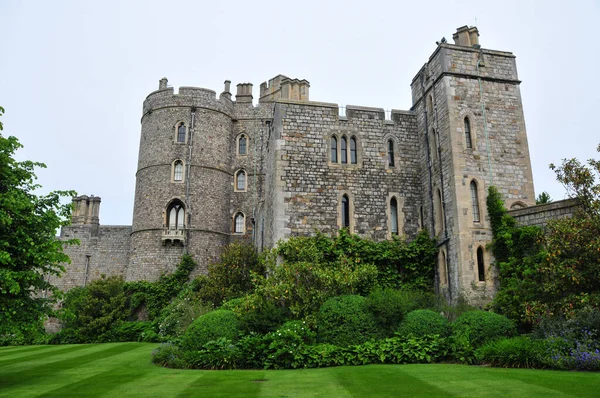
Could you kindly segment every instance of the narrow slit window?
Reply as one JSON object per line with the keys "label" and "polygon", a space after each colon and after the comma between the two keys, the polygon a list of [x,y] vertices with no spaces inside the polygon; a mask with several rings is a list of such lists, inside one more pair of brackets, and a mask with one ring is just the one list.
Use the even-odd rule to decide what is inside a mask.
{"label": "narrow slit window", "polygon": [[245,218],[243,214],[244,213],[237,213],[234,219],[234,233],[237,234],[243,234],[245,229]]}
{"label": "narrow slit window", "polygon": [[337,155],[337,139],[334,135],[332,138],[331,136],[331,149],[330,158],[332,163],[336,163],[338,162]]}
{"label": "narrow slit window", "polygon": [[341,140],[341,163],[343,164],[347,164],[347,139],[346,137],[342,137]]}
{"label": "narrow slit window", "polygon": [[394,153],[394,143],[392,139],[388,140],[388,165],[389,167],[393,167],[395,166]]}
{"label": "narrow slit window", "polygon": [[186,139],[186,128],[184,123],[180,123],[177,130],[177,142],[180,143],[184,143]]}
{"label": "narrow slit window", "polygon": [[174,165],[174,173],[173,178],[175,182],[179,182],[183,181],[183,162],[181,161],[176,161]]}
{"label": "narrow slit window", "polygon": [[247,140],[245,135],[241,135],[239,139],[238,148],[238,153],[241,155],[246,155],[247,153]]}
{"label": "narrow slit window", "polygon": [[464,130],[465,134],[466,148],[472,149],[472,144],[471,131],[469,118],[465,118],[464,121]]}
{"label": "narrow slit window", "polygon": [[478,280],[481,282],[485,282],[486,278],[485,277],[485,271],[484,254],[483,249],[484,248],[480,247],[477,250],[477,258],[478,276]]}
{"label": "narrow slit window", "polygon": [[480,214],[479,203],[477,185],[473,180],[470,185],[471,196],[472,204],[473,222],[477,222],[476,223],[480,222]]}
{"label": "narrow slit window", "polygon": [[351,164],[357,164],[357,144],[355,136],[350,139],[350,158]]}
{"label": "narrow slit window", "polygon": [[350,204],[349,199],[347,195],[343,195],[342,197],[341,218],[342,224],[342,228],[349,228],[350,226]]}
{"label": "narrow slit window", "polygon": [[245,191],[246,189],[246,174],[244,170],[240,170],[236,175],[236,190],[241,191]]}
{"label": "narrow slit window", "polygon": [[391,199],[390,204],[390,220],[391,224],[390,228],[391,232],[394,236],[399,234],[398,219],[398,206],[396,198],[395,197]]}

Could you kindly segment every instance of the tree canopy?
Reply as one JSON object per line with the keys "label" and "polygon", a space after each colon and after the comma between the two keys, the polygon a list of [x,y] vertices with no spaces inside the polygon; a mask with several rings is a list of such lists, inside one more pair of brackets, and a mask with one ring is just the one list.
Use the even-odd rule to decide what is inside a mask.
{"label": "tree canopy", "polygon": [[[14,157],[16,151],[22,146],[14,136],[6,137],[0,133],[0,336],[38,326],[41,320],[51,309],[52,299],[47,297],[59,292],[48,281],[48,275],[58,275],[63,269],[62,263],[69,262],[69,258],[63,251],[63,242],[56,237],[57,230],[69,222],[71,208],[70,204],[61,204],[61,198],[75,195],[74,191],[55,191],[45,195],[38,195],[34,192],[41,187],[35,183],[36,177],[34,171],[36,167],[46,167],[42,163],[27,161],[17,161]],[[4,109],[0,107],[0,116],[4,113]],[[0,121],[0,131],[4,129]]]}

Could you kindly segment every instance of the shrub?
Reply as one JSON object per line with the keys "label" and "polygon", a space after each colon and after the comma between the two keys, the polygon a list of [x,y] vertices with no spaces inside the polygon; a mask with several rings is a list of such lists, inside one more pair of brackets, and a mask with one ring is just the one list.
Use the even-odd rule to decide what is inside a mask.
{"label": "shrub", "polygon": [[186,368],[186,363],[184,359],[183,360],[184,352],[179,346],[169,343],[164,343],[154,350],[153,350],[151,355],[152,359],[152,363],[166,367],[173,368]]}
{"label": "shrub", "polygon": [[516,334],[516,328],[513,322],[504,316],[491,312],[478,310],[467,312],[460,316],[456,320],[452,325],[453,333],[458,334],[463,333],[467,335],[471,344],[475,349],[490,341],[501,338],[510,337]]}
{"label": "shrub", "polygon": [[224,310],[218,310],[208,313],[200,317],[193,322],[186,331],[182,338],[182,347],[187,350],[199,350],[207,343],[222,337],[227,339],[234,340],[238,338],[239,334],[239,323],[236,316],[232,311]]}
{"label": "shrub", "polygon": [[402,290],[398,290],[389,288],[377,289],[371,292],[367,297],[366,304],[368,309],[374,315],[382,335],[386,337],[392,336],[397,329],[404,316],[411,311],[422,308],[421,305],[427,305],[419,299],[426,294],[420,291]]}
{"label": "shrub", "polygon": [[534,339],[524,336],[519,336],[512,338],[492,341],[477,349],[476,356],[479,361],[488,363],[492,366],[514,368],[545,368],[550,364],[549,349],[549,344],[546,340]]}
{"label": "shrub", "polygon": [[155,321],[160,336],[164,339],[177,337],[181,336],[193,321],[203,315],[213,310],[213,306],[200,300],[197,293],[188,288],[183,290],[174,300],[161,311],[160,315]]}
{"label": "shrub", "polygon": [[73,329],[73,331],[63,333],[77,338],[79,343],[84,342],[94,342],[103,334],[109,331],[114,325],[126,320],[129,314],[123,278],[114,276],[93,281],[85,287],[77,287],[66,293],[62,310],[58,313],[59,317],[66,329]]}
{"label": "shrub", "polygon": [[137,321],[135,322],[123,322],[114,327],[108,332],[98,338],[98,342],[140,342],[138,341],[154,342],[158,342],[158,335],[154,332],[153,327],[151,322],[145,322]]}
{"label": "shrub", "polygon": [[343,346],[358,344],[373,338],[377,335],[377,329],[375,319],[372,313],[368,311],[365,298],[360,296],[352,295],[346,295],[332,298],[326,301],[320,309],[317,318],[318,341]]}
{"label": "shrub", "polygon": [[436,312],[424,309],[426,310],[416,310],[408,313],[400,325],[398,332],[400,335],[407,336],[411,334],[415,336],[438,335],[442,337],[445,337],[451,334],[451,327],[447,319]]}
{"label": "shrub", "polygon": [[233,311],[237,314],[240,325],[240,330],[246,334],[254,332],[255,333],[264,334],[275,330],[287,320],[289,319],[290,313],[288,309],[262,297],[255,294],[251,294],[241,298],[233,299],[224,303],[221,308]]}
{"label": "shrub", "polygon": [[183,255],[173,274],[162,274],[157,282],[142,281],[128,282],[125,287],[127,292],[130,296],[130,311],[134,312],[144,307],[147,312],[149,320],[154,320],[160,315],[164,308],[168,306],[172,299],[178,295],[187,285],[190,273],[197,265],[190,255]]}

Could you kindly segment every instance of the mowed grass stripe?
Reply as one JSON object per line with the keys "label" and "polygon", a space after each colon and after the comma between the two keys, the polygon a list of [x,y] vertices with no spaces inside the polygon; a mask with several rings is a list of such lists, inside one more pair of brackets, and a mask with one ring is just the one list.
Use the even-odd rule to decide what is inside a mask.
{"label": "mowed grass stripe", "polygon": [[381,397],[443,397],[462,396],[459,394],[454,394],[428,380],[423,380],[412,375],[404,371],[406,365],[370,365],[367,367],[344,367],[336,368],[335,378],[355,397],[368,397],[372,396]]}
{"label": "mowed grass stripe", "polygon": [[16,346],[0,347],[0,358],[20,352],[29,351],[31,352],[41,350],[45,350],[51,348],[56,348],[61,347],[56,345],[52,346],[44,345],[37,345],[35,346]]}
{"label": "mowed grass stripe", "polygon": [[[487,371],[495,373],[496,377],[503,379],[519,380],[525,383],[556,391],[570,397],[596,397],[600,396],[600,373],[596,372],[569,372],[548,370],[542,371],[545,377],[541,379],[539,371],[528,369],[524,369],[518,372],[515,372],[509,369],[491,368]],[[590,378],[595,378],[595,384],[598,389],[590,390],[589,386]]]}
{"label": "mowed grass stripe", "polygon": [[75,346],[41,346],[42,350],[35,350],[21,351],[12,355],[0,357],[0,368],[13,365],[32,360],[38,360],[42,358],[47,359],[51,358],[51,357],[64,354],[82,350],[89,350],[90,346],[88,345],[79,345]]}
{"label": "mowed grass stripe", "polygon": [[[404,365],[402,370],[418,379],[423,380],[445,391],[445,394],[463,397],[535,397],[539,396],[548,397],[577,397],[548,387],[548,380],[544,377],[540,377],[540,371],[536,371],[538,379],[543,380],[538,384],[529,384],[510,376],[517,372],[524,372],[528,370],[510,371],[510,375],[503,373],[502,369],[461,365],[433,364],[435,365]],[[562,383],[569,384],[569,372],[554,372],[561,376]]]}
{"label": "mowed grass stripe", "polygon": [[271,371],[265,372],[264,377],[267,381],[261,383],[261,398],[300,397],[342,397],[340,398],[354,397],[338,379],[335,373],[341,368],[324,368],[320,369],[310,369],[288,370]]}
{"label": "mowed grass stripe", "polygon": [[260,385],[263,379],[263,371],[255,371],[240,370],[236,371],[196,371],[197,375],[195,381],[187,386],[187,388],[177,394],[176,397],[184,397],[199,396],[215,398],[228,397],[242,397],[246,398],[263,397],[260,393]]}
{"label": "mowed grass stripe", "polygon": [[140,347],[136,345],[126,343],[116,345],[110,344],[100,346],[100,350],[77,356],[71,356],[61,360],[30,367],[26,371],[16,372],[3,372],[0,376],[0,389],[15,388],[21,385],[29,386],[44,382],[49,379],[54,380],[59,377],[61,373],[72,369],[81,367],[87,364],[107,358],[116,356]]}

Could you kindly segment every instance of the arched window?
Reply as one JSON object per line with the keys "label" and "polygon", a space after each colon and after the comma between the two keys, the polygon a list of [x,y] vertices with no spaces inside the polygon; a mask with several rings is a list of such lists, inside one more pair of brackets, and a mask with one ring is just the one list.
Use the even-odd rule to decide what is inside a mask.
{"label": "arched window", "polygon": [[182,182],[183,180],[183,172],[184,168],[182,160],[178,160],[174,162],[173,167],[173,181],[176,182]]}
{"label": "arched window", "polygon": [[394,167],[395,163],[394,156],[394,143],[392,139],[388,140],[388,166],[390,167]]}
{"label": "arched window", "polygon": [[443,204],[442,199],[441,192],[438,188],[436,191],[436,205],[434,211],[435,209],[435,229],[436,235],[440,234],[444,229],[444,223]]}
{"label": "arched window", "polygon": [[390,201],[390,230],[393,235],[398,235],[399,233],[398,218],[398,206],[397,201],[395,197],[392,197]]}
{"label": "arched window", "polygon": [[476,223],[480,222],[480,211],[479,206],[478,191],[476,182],[473,180],[470,185],[471,196],[472,204],[473,222],[477,222]]}
{"label": "arched window", "polygon": [[350,228],[350,201],[348,196],[344,194],[342,197],[341,216],[341,223],[342,223],[341,227],[344,228]]}
{"label": "arched window", "polygon": [[347,164],[347,139],[346,137],[342,137],[341,140],[341,163],[343,164]]}
{"label": "arched window", "polygon": [[178,124],[177,131],[177,142],[180,143],[185,143],[186,141],[186,128],[184,123],[182,122]]}
{"label": "arched window", "polygon": [[234,221],[234,233],[237,234],[243,234],[245,231],[245,217],[243,213],[239,212],[235,214]]}
{"label": "arched window", "polygon": [[332,136],[331,139],[331,148],[330,159],[332,163],[336,163],[338,162],[337,147],[337,138],[334,136]]}
{"label": "arched window", "polygon": [[356,139],[355,137],[351,137],[350,142],[350,160],[351,164],[357,164],[357,144]]}
{"label": "arched window", "polygon": [[485,277],[485,269],[484,256],[484,252],[482,247],[477,248],[477,262],[478,276],[478,280],[481,282],[485,282],[486,278]]}
{"label": "arched window", "polygon": [[167,210],[167,225],[169,230],[180,230],[184,228],[185,222],[185,209],[182,203],[178,200],[172,202],[169,206]]}
{"label": "arched window", "polygon": [[470,126],[470,122],[468,117],[465,117],[464,122],[464,130],[465,134],[466,148],[472,148],[471,130]]}
{"label": "arched window", "polygon": [[430,132],[430,137],[431,155],[431,159],[436,161],[437,157],[437,138],[435,129],[431,129]]}
{"label": "arched window", "polygon": [[448,276],[447,263],[446,254],[444,250],[440,250],[439,260],[440,264],[439,265],[439,272],[440,284],[445,285],[449,284],[448,283]]}
{"label": "arched window", "polygon": [[238,143],[238,154],[241,155],[246,155],[247,153],[247,139],[245,135],[243,134],[239,136]]}
{"label": "arched window", "polygon": [[246,189],[246,172],[243,170],[239,170],[236,174],[235,180],[236,191],[245,191]]}

